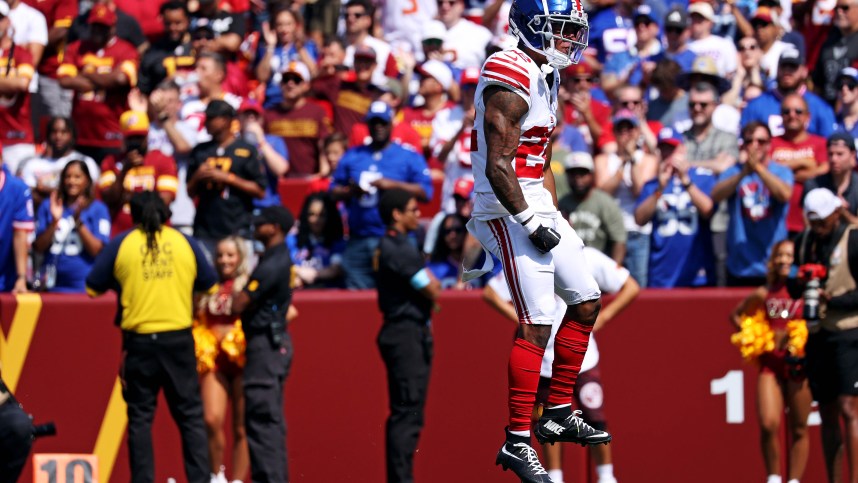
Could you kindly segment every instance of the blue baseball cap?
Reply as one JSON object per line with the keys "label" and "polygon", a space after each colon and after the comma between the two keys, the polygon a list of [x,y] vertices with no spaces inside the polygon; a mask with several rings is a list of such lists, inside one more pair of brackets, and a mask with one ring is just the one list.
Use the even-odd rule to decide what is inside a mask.
{"label": "blue baseball cap", "polygon": [[653,11],[651,7],[647,5],[642,5],[637,7],[634,12],[632,18],[635,19],[643,17],[648,19],[652,22],[657,23],[657,20]]}
{"label": "blue baseball cap", "polygon": [[851,67],[844,67],[838,74],[838,78],[845,77],[853,80],[858,82],[858,69]]}
{"label": "blue baseball cap", "polygon": [[668,144],[674,146],[674,147],[683,144],[684,140],[682,136],[676,129],[669,127],[664,127],[659,131],[657,140],[657,144]]}
{"label": "blue baseball cap", "polygon": [[374,101],[371,105],[365,117],[365,121],[368,123],[374,119],[379,119],[387,123],[391,123],[393,118],[393,112],[391,108],[387,103],[380,101]]}

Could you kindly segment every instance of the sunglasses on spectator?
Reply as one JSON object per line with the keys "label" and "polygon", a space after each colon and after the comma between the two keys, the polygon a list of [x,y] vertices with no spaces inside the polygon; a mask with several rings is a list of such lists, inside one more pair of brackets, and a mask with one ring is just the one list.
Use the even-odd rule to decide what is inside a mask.
{"label": "sunglasses on spectator", "polygon": [[300,84],[303,82],[303,78],[297,75],[284,75],[281,79],[281,83],[284,84],[292,83],[296,84]]}
{"label": "sunglasses on spectator", "polygon": [[758,49],[758,46],[755,44],[740,44],[738,48],[739,53],[740,52],[749,51],[753,51]]}
{"label": "sunglasses on spectator", "polygon": [[422,41],[423,46],[434,47],[440,47],[443,45],[443,41],[440,39],[427,39]]}
{"label": "sunglasses on spectator", "polygon": [[568,80],[573,83],[575,84],[584,83],[592,83],[592,79],[588,77],[572,77]]}
{"label": "sunglasses on spectator", "polygon": [[627,108],[632,108],[641,105],[642,101],[640,100],[627,100],[625,101],[619,101],[619,105],[620,105]]}
{"label": "sunglasses on spectator", "polygon": [[634,21],[634,26],[637,27],[642,26],[640,25],[647,26],[653,24],[653,23],[650,19],[646,18],[642,18]]}
{"label": "sunglasses on spectator", "polygon": [[835,12],[839,10],[844,12],[848,12],[850,10],[851,6],[852,5],[846,4],[839,4],[834,7]]}
{"label": "sunglasses on spectator", "polygon": [[781,114],[785,116],[788,115],[793,114],[798,115],[802,115],[806,112],[804,109],[798,108],[784,108],[781,110]]}
{"label": "sunglasses on spectator", "polygon": [[676,27],[667,27],[664,31],[668,34],[676,34],[678,35],[683,33],[684,29]]}
{"label": "sunglasses on spectator", "polygon": [[457,1],[459,0],[440,0],[436,3],[440,6],[445,5],[454,5],[459,2]]}
{"label": "sunglasses on spectator", "polygon": [[699,107],[702,109],[704,109],[713,105],[714,105],[714,102],[689,102],[689,106],[693,109],[697,109],[695,108]]}
{"label": "sunglasses on spectator", "polygon": [[748,145],[750,145],[756,143],[760,145],[765,145],[770,143],[770,139],[768,138],[751,138],[749,139],[743,139],[743,144]]}
{"label": "sunglasses on spectator", "polygon": [[443,231],[445,235],[448,234],[453,233],[460,234],[465,232],[465,228],[463,227],[456,227],[452,228],[444,228]]}
{"label": "sunglasses on spectator", "polygon": [[356,13],[354,12],[346,12],[344,15],[345,18],[349,18],[358,19],[363,17],[367,15],[367,13],[363,12]]}
{"label": "sunglasses on spectator", "polygon": [[769,22],[759,21],[754,21],[750,23],[752,24],[751,25],[754,30],[767,27],[773,25],[773,24]]}
{"label": "sunglasses on spectator", "polygon": [[855,90],[858,86],[858,82],[852,81],[841,81],[837,83],[837,90],[841,90],[845,87],[850,90]]}

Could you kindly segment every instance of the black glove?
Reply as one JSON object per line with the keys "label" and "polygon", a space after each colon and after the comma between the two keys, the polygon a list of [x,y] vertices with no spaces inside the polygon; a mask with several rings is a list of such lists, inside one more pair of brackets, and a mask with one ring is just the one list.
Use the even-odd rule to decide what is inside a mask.
{"label": "black glove", "polygon": [[530,240],[541,253],[547,253],[559,244],[561,237],[559,233],[552,228],[547,227],[540,225],[533,233],[528,236]]}

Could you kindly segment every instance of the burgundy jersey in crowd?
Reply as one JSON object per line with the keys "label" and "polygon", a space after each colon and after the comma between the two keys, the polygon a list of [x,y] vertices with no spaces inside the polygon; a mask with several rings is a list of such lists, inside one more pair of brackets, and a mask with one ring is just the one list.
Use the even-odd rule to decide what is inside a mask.
{"label": "burgundy jersey in crowd", "polygon": [[[3,145],[12,145],[22,143],[28,143],[32,144],[34,140],[30,114],[31,110],[30,92],[26,91],[12,96],[0,95],[0,140]],[[24,77],[29,81],[34,75],[34,69],[31,54],[24,48],[16,47],[10,63],[8,50],[0,49],[0,79],[11,77]]]}
{"label": "burgundy jersey in crowd", "polygon": [[[78,2],[75,0],[25,0],[24,2],[37,10],[45,16],[48,30],[55,28],[70,28],[74,20],[78,15]],[[46,46],[38,70],[41,75],[45,75],[52,78],[56,78],[56,73],[64,55],[67,44],[65,38],[53,46]]]}
{"label": "burgundy jersey in crowd", "polygon": [[319,141],[327,137],[331,132],[331,122],[324,110],[320,106],[313,102],[306,101],[302,106],[288,111],[278,106],[267,110],[265,114],[265,125],[267,134],[282,137],[287,147],[290,167],[287,177],[305,177],[319,172]]}
{"label": "burgundy jersey in crowd", "polygon": [[[428,146],[432,137],[432,123],[437,113],[433,114],[427,114],[425,110],[421,107],[416,108],[412,107],[405,107],[397,117],[397,119],[408,124],[419,134],[421,141],[421,147],[417,150],[422,151],[422,146]],[[456,104],[449,102],[443,108],[450,108]]]}
{"label": "burgundy jersey in crowd", "polygon": [[[774,137],[771,142],[771,158],[778,163],[790,167],[799,164],[813,165],[813,169],[827,162],[827,154],[826,139],[820,136],[809,134],[802,142],[793,142],[780,137]],[[791,232],[798,232],[804,230],[804,222],[802,205],[803,189],[803,182],[796,179],[794,183],[787,218],[787,229]],[[794,169],[794,174],[800,174]]]}
{"label": "burgundy jersey in crowd", "polygon": [[372,102],[380,97],[381,91],[374,88],[363,88],[354,83],[343,81],[337,75],[313,80],[312,87],[316,96],[331,103],[334,114],[333,123],[335,131],[348,135],[354,124],[362,122]]}
{"label": "burgundy jersey in crowd", "polygon": [[80,72],[110,73],[115,69],[120,69],[129,78],[129,85],[109,90],[99,89],[87,93],[75,92],[72,117],[77,129],[77,140],[80,145],[92,147],[119,148],[123,144],[119,124],[120,115],[129,109],[127,99],[130,89],[136,85],[138,68],[138,51],[129,43],[116,37],[109,41],[105,48],[100,49],[88,41],[76,41],[69,46],[57,73],[58,77],[75,76]]}

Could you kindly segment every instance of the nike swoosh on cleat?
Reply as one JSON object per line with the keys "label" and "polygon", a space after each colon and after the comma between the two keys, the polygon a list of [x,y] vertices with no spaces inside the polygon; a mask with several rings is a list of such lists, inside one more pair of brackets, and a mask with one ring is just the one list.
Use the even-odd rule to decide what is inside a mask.
{"label": "nike swoosh on cleat", "polygon": [[502,448],[502,453],[503,453],[520,461],[524,461],[522,458],[518,457],[511,453],[506,450],[505,443],[504,446]]}

